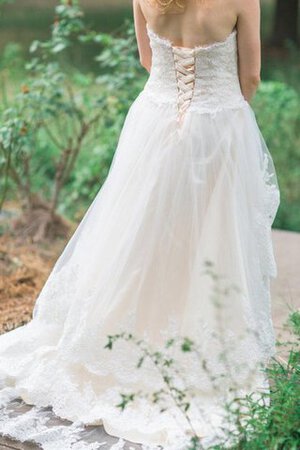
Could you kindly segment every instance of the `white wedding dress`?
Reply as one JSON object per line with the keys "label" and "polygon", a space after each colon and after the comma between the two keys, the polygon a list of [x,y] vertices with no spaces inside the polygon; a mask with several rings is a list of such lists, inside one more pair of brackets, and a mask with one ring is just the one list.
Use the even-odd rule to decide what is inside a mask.
{"label": "white wedding dress", "polygon": [[[235,29],[224,41],[193,48],[177,47],[147,27],[153,53],[153,62],[150,77],[128,112],[108,177],[56,264],[36,302],[32,321],[0,337],[0,434],[37,442],[43,449],[54,450],[110,448],[106,443],[91,437],[92,433],[84,425],[103,425],[108,434],[121,438],[114,448],[123,448],[123,439],[151,448],[158,445],[174,449],[184,448],[188,423],[171,399],[166,398],[167,409],[159,414],[159,406],[141,395],[122,412],[117,406],[121,395],[140,391],[150,393],[166,386],[156,366],[149,359],[138,369],[139,351],[134,344],[121,339],[111,349],[105,348],[107,337],[124,331],[143,338],[152,349],[162,349],[166,340],[174,336],[187,336],[197,343],[197,354],[180,351],[177,344],[168,349],[180,368],[174,380],[184,377],[183,388],[192,393],[190,412],[196,432],[203,437],[203,447],[215,441],[222,419],[221,408],[233,379],[241,394],[269,389],[263,371],[252,369],[266,363],[274,353],[274,335],[271,318],[269,283],[276,273],[270,229],[279,204],[279,191],[272,159],[261,135],[253,111],[240,92],[237,64],[237,42]],[[53,413],[68,420],[58,426],[53,423]],[[212,380],[222,374],[229,375],[222,378],[217,389]],[[222,290],[219,301],[215,299],[216,285]],[[225,344],[229,357],[222,358]]]}

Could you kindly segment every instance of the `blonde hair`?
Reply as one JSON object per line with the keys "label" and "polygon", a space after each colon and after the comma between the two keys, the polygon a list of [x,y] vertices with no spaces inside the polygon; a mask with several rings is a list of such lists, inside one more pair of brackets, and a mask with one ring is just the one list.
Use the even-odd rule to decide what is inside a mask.
{"label": "blonde hair", "polygon": [[149,1],[152,5],[156,7],[163,12],[164,12],[170,9],[177,9],[184,10],[186,6],[186,4],[188,0],[149,0]]}

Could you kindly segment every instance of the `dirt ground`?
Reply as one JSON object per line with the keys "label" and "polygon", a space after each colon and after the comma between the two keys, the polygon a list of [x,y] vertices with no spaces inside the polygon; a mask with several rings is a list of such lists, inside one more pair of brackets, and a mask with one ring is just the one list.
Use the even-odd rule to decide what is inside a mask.
{"label": "dirt ground", "polygon": [[272,280],[271,286],[273,321],[278,335],[282,335],[282,325],[287,319],[289,312],[300,309],[300,233],[275,230],[273,233],[273,240],[275,257],[278,271],[278,275],[276,279]]}
{"label": "dirt ground", "polygon": [[0,334],[30,320],[33,306],[37,295],[41,289],[57,257],[61,251],[64,245],[64,241],[58,241],[40,246],[29,242],[25,242],[19,238],[14,238],[8,235],[0,236]]}

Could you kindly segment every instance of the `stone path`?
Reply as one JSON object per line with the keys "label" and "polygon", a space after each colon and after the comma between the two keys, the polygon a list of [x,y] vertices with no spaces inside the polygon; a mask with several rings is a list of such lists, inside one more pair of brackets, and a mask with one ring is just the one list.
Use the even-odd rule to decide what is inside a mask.
{"label": "stone path", "polygon": [[[282,333],[282,325],[286,319],[290,310],[300,308],[300,276],[299,272],[300,264],[300,233],[295,233],[275,230],[273,234],[274,247],[278,270],[278,277],[272,281],[271,289],[273,306],[273,318],[276,331],[278,335]],[[0,450],[5,450],[9,449],[16,450],[35,450],[39,448],[35,445],[24,443],[18,443],[8,439],[0,437]],[[107,446],[101,447],[101,450],[108,450],[112,444],[116,442],[116,439],[106,435]],[[128,443],[127,448],[137,450],[140,446]],[[98,432],[102,439],[105,434],[103,429],[100,427]]]}

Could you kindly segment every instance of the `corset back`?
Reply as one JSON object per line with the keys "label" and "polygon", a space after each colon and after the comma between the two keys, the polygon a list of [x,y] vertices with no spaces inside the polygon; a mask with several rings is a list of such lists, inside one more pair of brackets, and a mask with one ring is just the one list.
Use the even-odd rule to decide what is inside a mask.
{"label": "corset back", "polygon": [[171,41],[158,35],[146,25],[152,51],[152,64],[151,71],[143,92],[150,97],[157,103],[168,103],[177,108],[179,121],[183,118],[187,111],[196,110],[200,112],[214,112],[228,108],[238,107],[245,102],[240,86],[238,73],[236,29],[231,33],[225,40],[204,46],[197,46],[193,48],[174,46]]}

